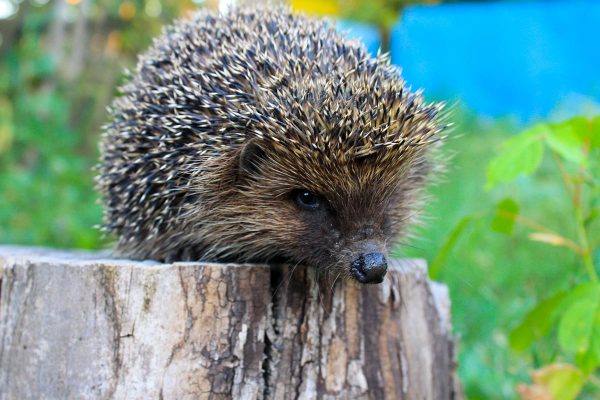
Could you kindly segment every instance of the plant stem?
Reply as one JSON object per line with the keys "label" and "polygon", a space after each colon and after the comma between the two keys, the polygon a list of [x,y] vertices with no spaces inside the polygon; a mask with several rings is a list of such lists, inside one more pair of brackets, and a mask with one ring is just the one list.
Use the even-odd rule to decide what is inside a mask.
{"label": "plant stem", "polygon": [[560,239],[564,243],[560,244],[570,249],[578,255],[582,255],[583,249],[581,249],[579,245],[573,241],[561,235],[547,227],[531,219],[524,216],[507,211],[500,211],[499,215],[509,218],[513,219],[518,223],[533,230],[541,231],[554,236]]}
{"label": "plant stem", "polygon": [[[583,165],[581,165],[578,171],[577,178],[574,182],[574,202],[577,231],[580,243],[582,259],[588,275],[592,281],[597,282],[598,280],[598,276],[593,263],[592,254],[592,248],[588,239],[583,212],[582,198],[583,184],[585,171]],[[589,144],[585,144],[583,152],[586,159],[589,153]]]}
{"label": "plant stem", "polygon": [[577,206],[577,193],[576,184],[572,180],[566,170],[559,156],[556,152],[552,150],[551,153],[554,160],[559,170],[560,174],[562,180],[566,190],[576,208]]}
{"label": "plant stem", "polygon": [[[593,263],[591,247],[586,233],[581,201],[582,183],[584,176],[584,169],[580,166],[576,179],[572,179],[566,171],[560,158],[556,152],[552,151],[552,155],[558,167],[562,179],[567,192],[571,198],[575,211],[576,227],[579,241],[580,254],[587,273],[591,280],[595,282],[598,281],[598,276]],[[584,154],[587,158],[589,148],[584,148]]]}
{"label": "plant stem", "polygon": [[576,206],[575,211],[576,217],[577,231],[579,238],[581,250],[581,254],[585,268],[591,280],[595,282],[598,281],[598,276],[593,263],[592,257],[592,253],[591,249],[585,228],[584,219],[581,207]]}

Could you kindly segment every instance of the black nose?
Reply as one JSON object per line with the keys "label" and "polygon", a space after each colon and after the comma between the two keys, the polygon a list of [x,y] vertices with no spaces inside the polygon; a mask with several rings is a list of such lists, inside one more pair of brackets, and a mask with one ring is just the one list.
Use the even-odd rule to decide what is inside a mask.
{"label": "black nose", "polygon": [[383,254],[375,252],[376,253],[369,253],[360,255],[351,265],[351,272],[355,279],[362,283],[381,283],[387,271],[387,261]]}

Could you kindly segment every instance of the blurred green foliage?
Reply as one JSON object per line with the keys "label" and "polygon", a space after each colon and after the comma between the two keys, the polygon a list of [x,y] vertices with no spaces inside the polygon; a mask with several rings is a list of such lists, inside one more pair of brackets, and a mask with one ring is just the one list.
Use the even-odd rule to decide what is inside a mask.
{"label": "blurred green foliage", "polygon": [[[597,155],[598,133],[584,139],[589,120],[578,119],[559,124],[538,125],[519,135],[511,123],[504,121],[485,122],[463,113],[456,113],[459,129],[447,146],[455,155],[445,181],[434,188],[428,208],[429,217],[413,247],[397,249],[397,255],[424,257],[430,262],[432,276],[450,285],[455,331],[461,336],[460,375],[470,399],[517,399],[517,384],[531,381],[530,372],[537,368],[536,382],[558,382],[551,389],[565,398],[572,396],[573,388],[587,379],[579,398],[598,398],[598,379],[593,374],[598,362],[598,295],[589,263],[596,272],[600,263],[598,182],[600,178],[598,159],[590,154],[593,145]],[[155,1],[134,1],[119,2],[103,0],[89,3],[85,35],[73,35],[73,26],[82,16],[76,9],[57,9],[55,1],[41,6],[31,5],[14,17],[19,27],[10,42],[3,42],[0,55],[0,242],[66,247],[99,248],[107,244],[93,226],[101,222],[101,211],[93,185],[93,166],[96,162],[98,134],[106,117],[104,108],[116,91],[123,67],[134,67],[136,54],[143,50],[164,24],[192,7],[190,1],[161,2],[158,15]],[[556,159],[572,179],[570,185],[581,185],[580,214],[575,213],[571,196],[562,183]],[[77,41],[86,39],[82,69],[72,68]],[[581,246],[581,227],[589,240],[586,258],[572,250]],[[66,32],[57,51],[52,35],[58,23]],[[532,221],[550,229],[552,234],[535,228]],[[56,22],[60,12],[66,13],[64,20]]]}
{"label": "blurred green foliage", "polygon": [[98,246],[98,232],[89,227],[99,221],[100,209],[94,203],[95,195],[90,186],[91,178],[90,167],[95,153],[85,145],[85,137],[71,127],[69,121],[72,104],[64,89],[57,85],[47,83],[56,71],[56,63],[41,50],[41,37],[37,32],[44,23],[43,15],[34,15],[27,19],[23,34],[18,44],[6,51],[0,64],[0,102],[2,109],[0,124],[0,191],[3,205],[0,209],[0,241],[5,242],[46,244],[89,248]]}
{"label": "blurred green foliage", "polygon": [[[502,150],[489,164],[487,170],[487,185],[492,188],[501,182],[510,182],[522,176],[531,176],[539,170],[545,152],[549,152],[557,169],[554,178],[556,183],[563,186],[567,203],[561,211],[571,216],[570,230],[560,231],[551,226],[552,220],[550,215],[540,223],[520,215],[517,203],[511,197],[503,200],[497,209],[495,222],[491,227],[501,233],[510,234],[515,223],[520,223],[530,229],[529,240],[567,249],[579,258],[580,269],[585,271],[585,278],[580,277],[581,271],[564,270],[565,277],[574,278],[574,283],[537,304],[510,334],[510,345],[516,351],[528,351],[535,342],[551,337],[555,350],[557,341],[559,350],[549,365],[539,368],[533,376],[534,386],[521,385],[519,391],[524,398],[531,398],[532,391],[545,391],[556,399],[573,400],[579,394],[586,382],[596,383],[594,374],[600,365],[600,284],[597,270],[600,266],[594,264],[593,256],[600,248],[600,226],[597,222],[600,209],[600,117],[592,118],[577,117],[556,124],[540,123],[504,142]],[[569,238],[571,231],[577,233],[573,239]]]}
{"label": "blurred green foliage", "polygon": [[[600,222],[597,218],[600,204],[600,155],[598,125],[599,119],[576,118],[556,124],[539,124],[519,134],[511,124],[497,121],[490,125],[467,119],[459,124],[462,135],[448,144],[457,151],[447,182],[436,188],[429,209],[430,220],[422,230],[415,249],[405,249],[402,254],[426,257],[432,261],[430,273],[450,286],[456,331],[461,333],[460,374],[470,399],[504,399],[517,397],[516,387],[524,398],[531,399],[531,389],[542,386],[558,399],[570,399],[581,390],[580,399],[595,399],[600,395],[597,372],[599,329],[597,272],[600,268],[599,258],[592,260],[592,255],[600,253]],[[533,380],[535,384],[518,385]]]}
{"label": "blurred green foliage", "polygon": [[[62,247],[97,248],[105,244],[98,230],[91,227],[101,222],[101,211],[93,185],[93,167],[97,159],[97,144],[101,125],[105,120],[105,107],[114,94],[123,67],[133,67],[137,53],[147,47],[152,37],[160,32],[161,26],[192,7],[190,1],[173,2],[169,7],[163,6],[161,18],[148,16],[144,11],[146,2],[92,1],[84,15],[78,2],[61,8],[57,1],[41,5],[24,2],[16,15],[2,25],[4,37],[13,37],[13,42],[3,44],[0,54],[0,218],[0,243],[40,244]],[[85,33],[77,37],[75,26],[80,19],[85,17]],[[60,43],[53,43],[53,33],[63,29]],[[74,50],[79,46],[85,49],[78,60]],[[73,72],[76,63],[83,63],[82,70]]]}

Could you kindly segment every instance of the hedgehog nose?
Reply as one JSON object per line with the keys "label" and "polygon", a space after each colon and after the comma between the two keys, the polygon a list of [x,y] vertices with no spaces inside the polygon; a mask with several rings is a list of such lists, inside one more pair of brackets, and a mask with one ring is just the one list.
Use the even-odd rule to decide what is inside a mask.
{"label": "hedgehog nose", "polygon": [[357,259],[352,262],[351,267],[351,272],[355,279],[362,283],[381,283],[387,271],[387,262],[385,256],[381,253],[375,252],[373,253],[361,254]]}

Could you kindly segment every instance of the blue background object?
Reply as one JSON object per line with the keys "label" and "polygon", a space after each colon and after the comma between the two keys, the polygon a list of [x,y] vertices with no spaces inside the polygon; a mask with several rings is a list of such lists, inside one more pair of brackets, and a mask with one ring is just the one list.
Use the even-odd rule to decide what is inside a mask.
{"label": "blue background object", "polygon": [[491,116],[514,115],[525,121],[547,116],[557,107],[572,113],[580,111],[581,99],[590,98],[600,99],[600,1],[539,1],[508,3],[451,4],[436,6],[419,6],[407,8],[391,34],[391,61],[403,68],[403,77],[414,87],[423,87],[428,97],[461,100],[470,109],[480,114]]}
{"label": "blue background object", "polygon": [[345,33],[347,38],[361,40],[368,50],[371,55],[375,56],[377,53],[381,44],[381,36],[377,27],[370,25],[347,20],[336,20],[336,29],[340,32]]}
{"label": "blue background object", "polygon": [[[477,114],[497,117],[512,115],[524,122],[547,117],[558,108],[564,115],[581,113],[584,104],[600,100],[600,1],[590,0],[560,1],[547,1],[480,3],[462,3],[431,6],[416,6],[407,8],[391,32],[390,45],[392,61],[403,69],[403,74],[409,84],[416,88],[424,88],[427,97],[461,102]],[[373,56],[377,53],[381,40],[378,30],[373,26],[347,21],[336,21],[336,28],[341,31],[346,31],[349,37],[361,39]]]}

